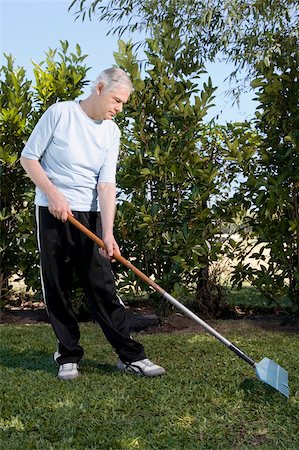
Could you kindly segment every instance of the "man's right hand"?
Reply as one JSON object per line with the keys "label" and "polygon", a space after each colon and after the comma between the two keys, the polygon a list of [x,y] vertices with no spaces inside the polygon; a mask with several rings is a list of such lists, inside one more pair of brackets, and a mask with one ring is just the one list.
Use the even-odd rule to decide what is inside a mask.
{"label": "man's right hand", "polygon": [[41,166],[39,160],[32,160],[25,157],[21,156],[21,163],[26,172],[34,183],[37,186],[44,192],[48,199],[48,208],[51,214],[58,219],[66,223],[68,214],[73,215],[68,203],[65,197],[49,179],[45,172]]}
{"label": "man's right hand", "polygon": [[50,212],[54,217],[63,222],[67,222],[68,214],[73,215],[68,203],[63,194],[56,188],[51,193],[51,195],[48,195],[48,201],[49,203],[48,208]]}

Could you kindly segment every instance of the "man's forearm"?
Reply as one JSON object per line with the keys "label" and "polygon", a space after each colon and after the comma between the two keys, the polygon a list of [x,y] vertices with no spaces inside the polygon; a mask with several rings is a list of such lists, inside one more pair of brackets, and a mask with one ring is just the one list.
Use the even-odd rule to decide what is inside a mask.
{"label": "man's forearm", "polygon": [[28,175],[35,185],[45,193],[48,198],[54,195],[57,189],[47,176],[40,164],[38,160],[33,160],[23,157],[22,156],[20,161],[22,166]]}
{"label": "man's forearm", "polygon": [[99,183],[98,188],[99,202],[101,214],[102,230],[102,238],[105,245],[105,249],[99,249],[101,255],[110,258],[113,256],[114,252],[120,254],[120,250],[117,243],[114,238],[113,231],[114,219],[115,215],[116,203],[116,187],[114,183]]}
{"label": "man's forearm", "polygon": [[116,203],[116,187],[114,183],[99,183],[98,188],[99,201],[101,216],[103,234],[113,234],[113,228],[115,215]]}
{"label": "man's forearm", "polygon": [[68,203],[64,196],[54,184],[50,180],[40,164],[38,160],[32,160],[21,156],[21,164],[31,179],[38,188],[44,192],[47,197],[48,201],[48,208],[51,213],[58,219],[64,222],[67,220],[68,214],[73,214]]}

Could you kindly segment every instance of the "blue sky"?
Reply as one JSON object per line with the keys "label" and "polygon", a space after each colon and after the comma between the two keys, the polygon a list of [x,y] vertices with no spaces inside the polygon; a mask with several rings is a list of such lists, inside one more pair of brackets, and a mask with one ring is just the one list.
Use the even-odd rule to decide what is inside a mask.
{"label": "blue sky", "polygon": [[[116,36],[107,36],[108,26],[104,23],[99,23],[95,18],[91,21],[74,20],[74,15],[67,10],[72,0],[0,0],[0,35],[1,65],[5,63],[3,53],[12,54],[15,58],[16,65],[22,66],[26,69],[28,78],[32,77],[32,60],[39,63],[44,59],[45,53],[49,47],[53,49],[59,47],[59,40],[68,40],[72,52],[77,42],[81,47],[83,53],[89,55],[86,62],[91,69],[88,73],[88,79],[94,80],[99,72],[115,63],[113,53],[118,49]],[[233,68],[222,63],[216,63],[207,65],[208,74],[202,78],[201,82],[206,81],[208,75],[212,77],[213,84],[218,87],[215,100],[216,106],[212,108],[207,118],[219,115],[218,123],[223,123],[231,121],[239,121],[252,118],[256,105],[253,99],[254,93],[244,93],[241,97],[240,107],[232,105],[232,101],[225,94],[230,85],[225,80]],[[132,40],[136,41],[138,37],[134,36]]]}

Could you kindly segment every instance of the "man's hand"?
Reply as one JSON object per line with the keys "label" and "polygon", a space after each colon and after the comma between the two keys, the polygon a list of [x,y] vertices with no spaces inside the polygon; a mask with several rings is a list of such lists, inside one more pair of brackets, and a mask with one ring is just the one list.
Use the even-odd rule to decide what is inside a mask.
{"label": "man's hand", "polygon": [[113,234],[111,233],[105,233],[102,239],[106,247],[106,249],[100,248],[99,251],[102,256],[106,258],[111,259],[113,258],[113,253],[115,253],[120,254],[120,250],[118,245],[114,238]]}
{"label": "man's hand", "polygon": [[21,157],[21,163],[23,167],[33,182],[37,186],[44,192],[48,199],[48,208],[51,214],[58,219],[66,223],[68,214],[73,215],[67,201],[64,196],[50,180],[41,166],[39,161]]}
{"label": "man's hand", "polygon": [[48,197],[48,201],[49,203],[48,208],[50,212],[54,217],[63,222],[67,222],[68,214],[73,215],[68,203],[64,196],[59,190],[55,188]]}
{"label": "man's hand", "polygon": [[113,227],[115,211],[115,206],[116,188],[115,183],[103,183],[98,183],[98,190],[102,227],[102,238],[107,249],[100,249],[100,254],[105,257],[111,259],[114,252],[120,254],[119,248],[114,238],[113,231]]}

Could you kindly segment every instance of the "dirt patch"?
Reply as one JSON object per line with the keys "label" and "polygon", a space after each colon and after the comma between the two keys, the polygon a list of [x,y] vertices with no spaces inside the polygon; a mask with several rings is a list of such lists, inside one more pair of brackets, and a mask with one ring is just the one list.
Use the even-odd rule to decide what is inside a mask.
{"label": "dirt patch", "polygon": [[38,309],[10,309],[1,311],[0,320],[1,324],[32,324],[42,322],[48,322],[48,319],[46,311],[43,307]]}
{"label": "dirt patch", "polygon": [[[151,307],[142,307],[133,307],[127,308],[127,317],[132,331],[150,334],[161,333],[182,333],[203,332],[204,330],[200,325],[196,323],[191,319],[178,312],[173,312],[170,316],[159,318]],[[293,317],[288,315],[264,314],[251,314],[241,318],[218,320],[203,319],[211,326],[221,333],[225,333],[233,330],[248,330],[257,328],[269,331],[293,333],[299,333],[299,317]],[[36,308],[5,310],[1,312],[1,324],[31,324],[43,322],[48,323],[48,318],[45,308]]]}
{"label": "dirt patch", "polygon": [[[255,328],[257,328],[269,331],[293,333],[299,333],[299,319],[287,316],[265,315],[254,315],[245,318],[218,320],[205,320],[208,324],[214,328],[219,332],[224,334],[227,332],[234,330],[249,330]],[[159,324],[146,330],[147,333],[184,333],[201,332],[205,331],[202,326],[196,323],[192,320],[178,313],[175,313],[169,317],[161,319]]]}

